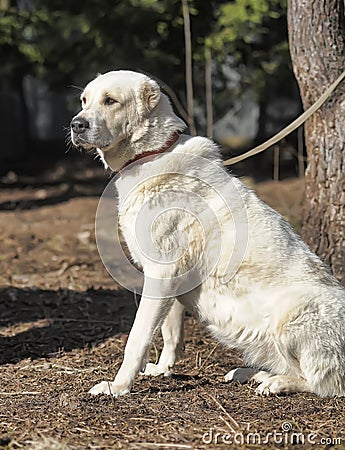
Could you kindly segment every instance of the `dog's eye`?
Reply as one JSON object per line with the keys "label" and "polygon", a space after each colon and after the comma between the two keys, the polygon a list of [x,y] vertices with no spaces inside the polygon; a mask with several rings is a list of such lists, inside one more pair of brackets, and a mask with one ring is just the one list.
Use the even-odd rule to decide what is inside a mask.
{"label": "dog's eye", "polygon": [[86,97],[82,97],[81,100],[82,104],[85,105],[86,103]]}
{"label": "dog's eye", "polygon": [[118,102],[114,99],[110,97],[105,97],[104,101],[104,105],[105,105],[109,106],[114,104]]}

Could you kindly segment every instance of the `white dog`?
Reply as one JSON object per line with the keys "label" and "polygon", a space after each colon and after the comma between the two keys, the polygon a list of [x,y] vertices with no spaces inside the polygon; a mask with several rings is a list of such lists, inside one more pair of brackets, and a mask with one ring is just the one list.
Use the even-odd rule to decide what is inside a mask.
{"label": "white dog", "polygon": [[[231,370],[225,380],[254,381],[258,382],[257,393],[265,395],[306,391],[323,396],[345,395],[345,289],[331,274],[328,268],[312,253],[281,216],[261,201],[237,179],[224,170],[217,145],[205,138],[182,135],[185,125],[174,113],[167,98],[161,91],[157,83],[145,75],[128,71],[114,71],[99,76],[88,84],[81,96],[82,110],[70,123],[73,144],[87,149],[96,148],[105,165],[121,174],[116,183],[119,199],[119,222],[133,260],[142,267],[145,278],[142,297],[126,346],[123,362],[113,382],[103,381],[90,390],[91,394],[105,393],[118,396],[129,392],[136,376],[141,371],[148,375],[170,374],[183,343],[183,312],[186,307],[195,313],[215,337],[228,347],[240,349],[249,368]],[[146,355],[156,332],[161,326],[164,345],[158,364],[146,364]]]}

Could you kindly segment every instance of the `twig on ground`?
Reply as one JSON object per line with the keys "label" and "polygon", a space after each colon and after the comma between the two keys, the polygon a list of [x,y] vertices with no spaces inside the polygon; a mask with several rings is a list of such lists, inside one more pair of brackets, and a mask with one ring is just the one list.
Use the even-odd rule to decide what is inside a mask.
{"label": "twig on ground", "polygon": [[150,448],[155,447],[164,447],[168,448],[185,449],[193,449],[194,447],[190,445],[185,444],[181,444],[175,443],[177,444],[167,443],[159,443],[147,442],[144,442],[140,443],[136,443],[136,445]]}
{"label": "twig on ground", "polygon": [[[230,428],[232,430],[234,428],[238,430],[241,428],[237,421],[231,416],[216,398],[209,394],[206,394],[207,396],[213,400],[226,415],[229,419],[231,424],[232,424]],[[220,417],[224,422],[224,420],[221,415]]]}
{"label": "twig on ground", "polygon": [[197,369],[197,373],[200,373],[201,369],[203,369],[205,365],[209,359],[213,354],[219,345],[218,342],[212,349],[204,360],[201,364],[199,368]]}
{"label": "twig on ground", "polygon": [[35,391],[26,391],[12,392],[8,392],[0,391],[0,396],[9,396],[26,395],[41,395],[41,392]]}

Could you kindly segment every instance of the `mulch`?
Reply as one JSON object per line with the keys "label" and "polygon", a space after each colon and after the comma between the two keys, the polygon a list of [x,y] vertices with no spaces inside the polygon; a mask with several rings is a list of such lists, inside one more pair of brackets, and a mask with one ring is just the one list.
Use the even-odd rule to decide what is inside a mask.
{"label": "mulch", "polygon": [[[186,318],[186,346],[183,358],[177,363],[173,377],[137,378],[131,394],[117,399],[106,396],[91,397],[87,392],[98,381],[113,378],[121,362],[126,339],[136,311],[136,302],[132,294],[123,290],[109,276],[100,262],[93,236],[93,220],[102,183],[90,173],[90,185],[78,182],[78,170],[69,178],[65,176],[65,185],[43,181],[38,186],[28,180],[21,186],[16,178],[13,185],[2,183],[0,207],[0,239],[2,243],[0,259],[0,449],[68,450],[73,449],[255,449],[268,448],[345,449],[345,403],[343,398],[319,398],[311,394],[302,393],[289,396],[257,397],[254,386],[224,383],[223,377],[229,370],[242,364],[240,355],[217,344],[189,314]],[[159,336],[151,353],[151,360],[156,361],[162,342]],[[264,195],[269,196],[269,187],[266,183]],[[277,192],[276,183],[271,191]]]}

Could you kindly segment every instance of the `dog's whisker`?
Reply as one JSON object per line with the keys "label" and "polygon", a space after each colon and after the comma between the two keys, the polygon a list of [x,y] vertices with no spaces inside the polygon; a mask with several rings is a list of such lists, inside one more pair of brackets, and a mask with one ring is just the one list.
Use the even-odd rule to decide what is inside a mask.
{"label": "dog's whisker", "polygon": [[78,90],[78,94],[84,90],[84,88],[76,85],[69,85],[68,88],[70,88]]}

